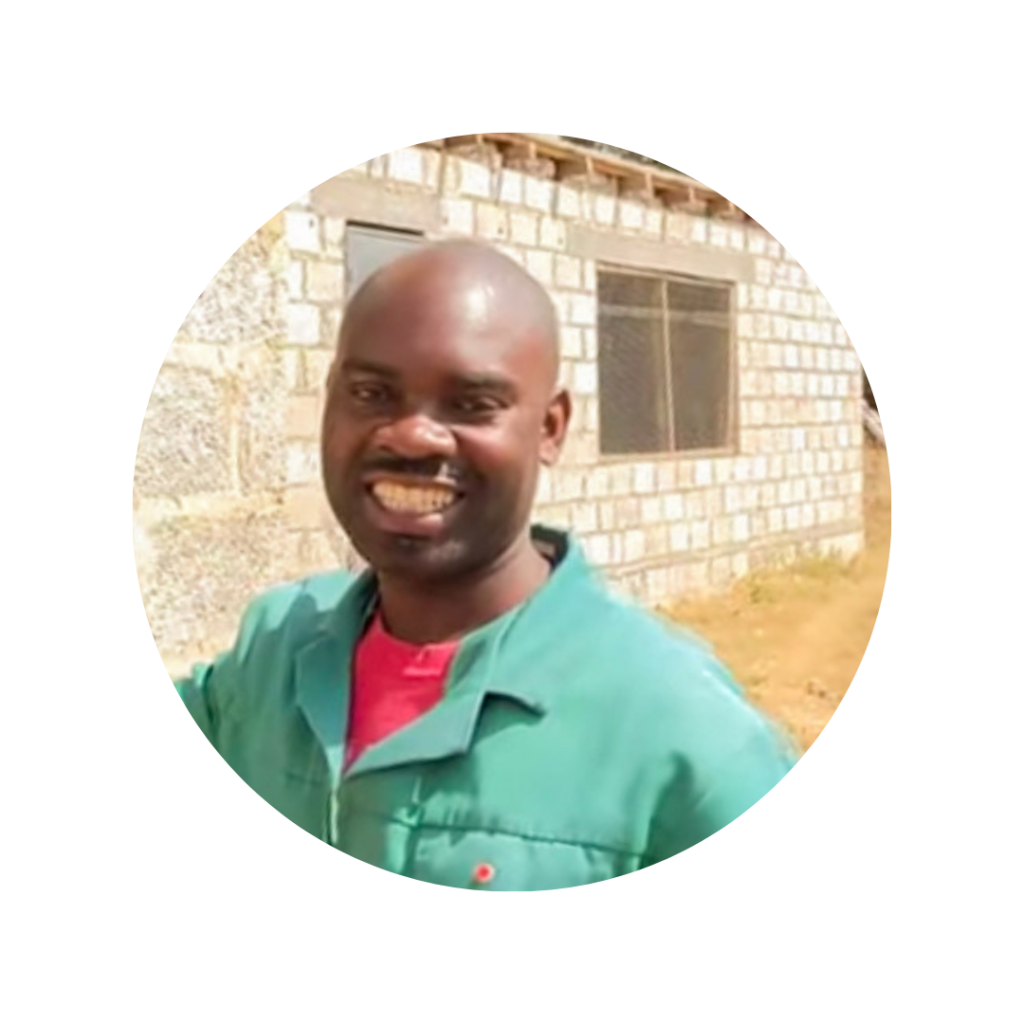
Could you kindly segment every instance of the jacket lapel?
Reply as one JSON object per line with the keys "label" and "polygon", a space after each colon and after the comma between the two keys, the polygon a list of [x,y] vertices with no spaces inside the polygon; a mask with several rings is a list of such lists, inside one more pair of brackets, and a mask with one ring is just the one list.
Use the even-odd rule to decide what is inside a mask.
{"label": "jacket lapel", "polygon": [[355,762],[346,777],[409,763],[431,761],[465,753],[471,746],[475,728],[486,694],[480,690],[469,690],[447,697],[421,717],[365,751]]}
{"label": "jacket lapel", "polygon": [[[441,702],[419,718],[368,749],[352,765],[345,778],[377,770],[465,754],[471,747],[479,718],[489,694],[509,699],[540,716],[548,709],[543,692],[549,682],[535,674],[551,644],[557,644],[581,608],[581,600],[592,586],[588,569],[577,546],[564,535],[534,527],[534,541],[550,544],[562,558],[547,584],[526,603],[464,638],[455,661],[447,690]],[[338,780],[343,762],[349,710],[351,660],[354,648],[374,608],[376,593],[374,577],[368,573],[353,585],[338,606],[323,634],[300,652],[297,664],[297,702],[327,756],[332,778]]]}
{"label": "jacket lapel", "polygon": [[534,542],[549,543],[561,559],[549,582],[526,603],[466,636],[461,643],[442,702],[414,721],[365,751],[352,765],[346,778],[371,771],[465,754],[472,745],[478,721],[489,695],[499,696],[517,703],[540,717],[547,708],[532,665],[534,645],[522,641],[529,636],[543,648],[560,638],[557,611],[565,614],[566,601],[578,587],[581,567],[580,554],[564,536],[541,528],[533,528]]}
{"label": "jacket lapel", "polygon": [[332,781],[339,778],[343,762],[349,712],[352,654],[372,608],[372,581],[364,576],[350,587],[319,634],[298,652],[296,659],[296,703],[324,752]]}

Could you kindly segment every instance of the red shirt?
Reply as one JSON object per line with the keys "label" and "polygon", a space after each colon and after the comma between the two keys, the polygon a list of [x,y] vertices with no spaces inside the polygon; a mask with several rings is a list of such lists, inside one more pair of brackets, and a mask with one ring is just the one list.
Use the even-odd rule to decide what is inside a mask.
{"label": "red shirt", "polygon": [[377,614],[355,650],[344,770],[348,769],[364,750],[405,726],[432,708],[442,697],[448,673],[458,648],[458,642],[418,645],[410,644],[396,639],[385,632],[380,618]]}

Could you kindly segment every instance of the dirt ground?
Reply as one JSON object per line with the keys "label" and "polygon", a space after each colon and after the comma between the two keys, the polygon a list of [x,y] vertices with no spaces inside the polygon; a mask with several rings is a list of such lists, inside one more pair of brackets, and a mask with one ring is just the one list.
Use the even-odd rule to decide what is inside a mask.
{"label": "dirt ground", "polygon": [[866,549],[848,565],[831,560],[807,561],[782,570],[763,571],[741,580],[729,593],[712,598],[679,602],[661,610],[710,642],[753,701],[786,727],[804,751],[817,738],[844,696],[862,659],[878,612],[887,569],[890,537],[890,484],[886,451],[865,443],[865,507]]}

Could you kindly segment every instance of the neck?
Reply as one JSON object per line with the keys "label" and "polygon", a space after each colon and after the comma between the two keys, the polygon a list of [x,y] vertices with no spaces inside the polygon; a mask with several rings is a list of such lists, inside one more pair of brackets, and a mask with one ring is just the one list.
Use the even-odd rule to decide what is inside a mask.
{"label": "neck", "polygon": [[525,533],[499,560],[469,577],[460,577],[454,581],[420,583],[383,575],[379,577],[380,605],[389,633],[398,639],[414,644],[439,643],[456,639],[511,610],[529,598],[547,579],[551,567],[532,544],[529,533]]}

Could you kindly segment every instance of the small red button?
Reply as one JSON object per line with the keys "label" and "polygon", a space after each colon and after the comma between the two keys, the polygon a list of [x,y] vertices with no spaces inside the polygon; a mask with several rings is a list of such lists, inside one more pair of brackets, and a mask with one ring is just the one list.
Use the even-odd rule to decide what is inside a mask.
{"label": "small red button", "polygon": [[493,879],[496,872],[494,866],[488,863],[481,863],[476,866],[473,875],[473,881],[478,884],[489,884]]}

